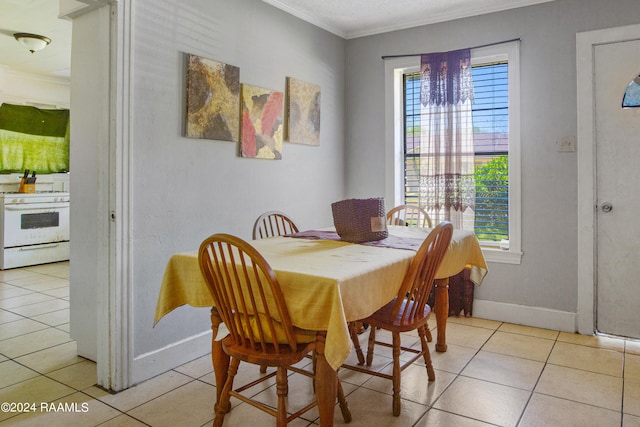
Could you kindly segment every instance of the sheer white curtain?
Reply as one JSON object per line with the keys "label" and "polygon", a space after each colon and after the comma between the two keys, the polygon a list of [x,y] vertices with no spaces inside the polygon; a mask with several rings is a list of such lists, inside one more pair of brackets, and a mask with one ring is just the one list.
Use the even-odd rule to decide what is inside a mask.
{"label": "sheer white curtain", "polygon": [[425,207],[435,224],[445,220],[452,222],[455,228],[473,230],[475,197],[473,125],[472,118],[473,87],[469,49],[449,52],[427,54],[421,56],[421,118],[420,141],[420,205]]}

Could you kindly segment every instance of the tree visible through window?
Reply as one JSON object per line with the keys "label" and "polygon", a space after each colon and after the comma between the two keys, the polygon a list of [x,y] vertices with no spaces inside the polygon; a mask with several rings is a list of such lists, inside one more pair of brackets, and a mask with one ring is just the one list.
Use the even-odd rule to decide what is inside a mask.
{"label": "tree visible through window", "polygon": [[[472,67],[475,100],[472,107],[474,135],[476,199],[475,214],[475,232],[479,239],[486,242],[498,242],[509,239],[509,189],[508,166],[509,144],[508,81],[508,62],[476,64]],[[420,169],[419,164],[420,148],[418,134],[420,130],[420,73],[406,73],[404,77],[404,112],[405,204],[418,204],[420,189]]]}

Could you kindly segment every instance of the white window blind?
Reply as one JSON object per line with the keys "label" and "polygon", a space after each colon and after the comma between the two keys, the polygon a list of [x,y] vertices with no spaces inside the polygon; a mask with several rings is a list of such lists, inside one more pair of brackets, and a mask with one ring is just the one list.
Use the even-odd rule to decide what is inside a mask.
{"label": "white window blind", "polygon": [[[509,145],[508,88],[508,64],[504,62],[475,65],[472,68],[475,99],[472,106],[475,154],[476,203],[475,214],[475,232],[479,239],[488,242],[498,242],[509,239],[508,155]],[[421,122],[420,95],[420,73],[406,73],[404,77],[404,113],[405,139],[404,150],[405,204],[418,204],[420,189],[420,162],[417,161],[420,155],[420,139],[419,135]]]}

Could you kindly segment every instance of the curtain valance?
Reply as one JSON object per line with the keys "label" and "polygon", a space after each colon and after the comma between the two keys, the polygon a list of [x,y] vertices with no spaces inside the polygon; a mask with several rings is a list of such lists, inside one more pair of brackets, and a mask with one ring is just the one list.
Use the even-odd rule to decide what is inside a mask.
{"label": "curtain valance", "polygon": [[471,70],[470,49],[462,49],[457,51],[434,53],[421,55],[421,102],[422,106],[433,105],[454,105],[468,100],[473,101],[473,90]]}

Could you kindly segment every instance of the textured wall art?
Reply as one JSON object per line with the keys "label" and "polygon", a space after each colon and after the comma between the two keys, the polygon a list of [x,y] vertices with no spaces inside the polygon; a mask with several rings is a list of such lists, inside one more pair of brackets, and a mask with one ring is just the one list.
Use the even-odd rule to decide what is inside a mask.
{"label": "textured wall art", "polygon": [[238,67],[222,63],[194,55],[189,54],[187,70],[187,99],[186,130],[186,137],[238,142],[240,125],[239,126],[240,94],[239,69]]}
{"label": "textured wall art", "polygon": [[288,76],[287,81],[287,134],[286,138],[288,142],[318,146],[320,143],[320,87]]}
{"label": "textured wall art", "polygon": [[283,125],[283,93],[246,84],[241,84],[242,111],[241,138],[241,153],[243,157],[270,159],[282,159]]}

